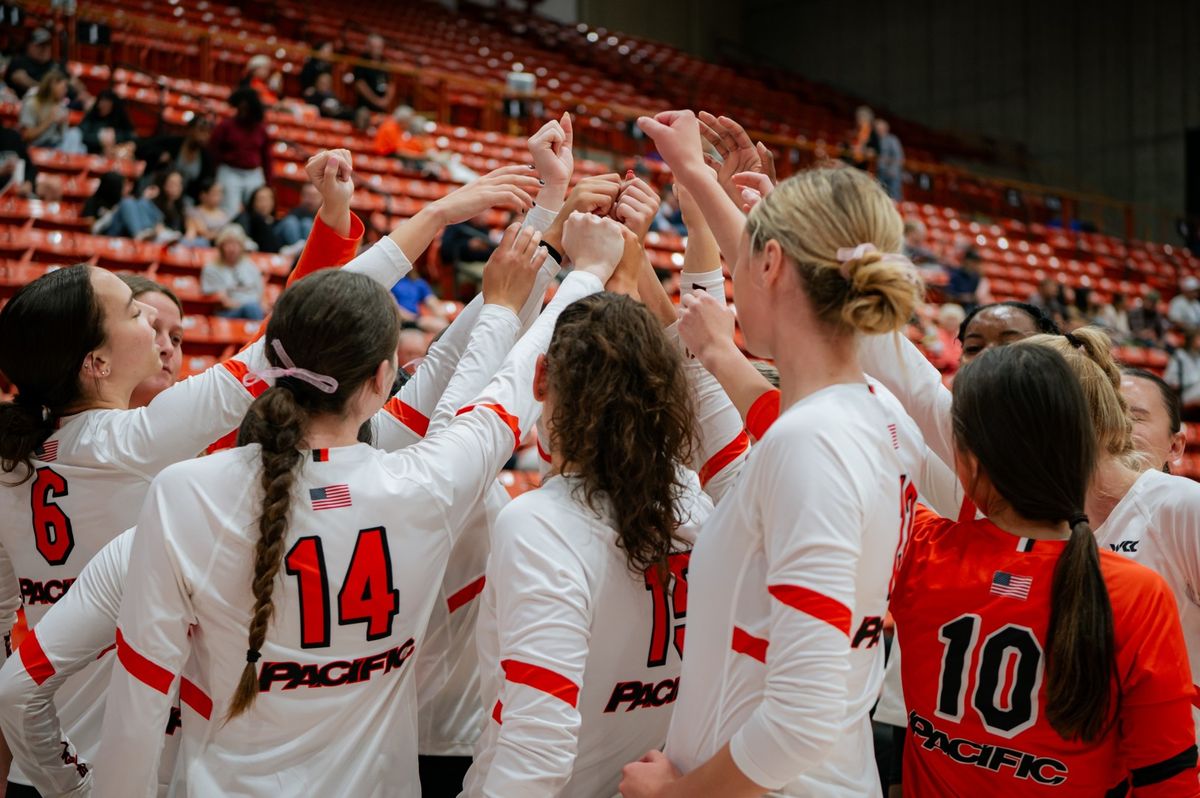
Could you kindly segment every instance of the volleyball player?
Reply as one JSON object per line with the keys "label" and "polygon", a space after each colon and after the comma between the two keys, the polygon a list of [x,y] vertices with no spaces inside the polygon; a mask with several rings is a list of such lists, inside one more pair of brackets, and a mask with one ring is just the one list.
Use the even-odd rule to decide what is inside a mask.
{"label": "volleyball player", "polygon": [[1126,367],[1122,369],[1121,392],[1128,403],[1133,424],[1133,437],[1136,448],[1147,456],[1152,464],[1170,474],[1172,463],[1177,463],[1186,449],[1186,437],[1183,431],[1181,400],[1179,394],[1155,374],[1146,370]]}
{"label": "volleyball player", "polygon": [[[689,112],[670,112],[639,120],[680,182],[693,194],[726,252],[725,238],[740,239],[733,286],[750,350],[777,359],[786,410],[763,439],[699,537],[690,562],[689,581],[704,587],[689,594],[687,652],[665,756],[655,751],[625,768],[621,788],[624,796],[757,796],[766,792],[865,795],[879,791],[870,762],[869,708],[878,693],[882,670],[879,643],[892,563],[899,543],[908,486],[892,441],[893,422],[870,392],[854,353],[854,331],[894,331],[904,324],[918,300],[918,286],[911,272],[881,255],[900,248],[902,222],[879,185],[854,170],[816,170],[785,180],[744,219],[701,159],[696,118]],[[867,242],[879,250],[858,249]]]}
{"label": "volleyball player", "polygon": [[[560,307],[601,288],[612,268],[609,222],[581,218],[567,226],[567,239],[579,241],[576,270],[479,400],[442,432],[391,456],[357,443],[360,428],[385,402],[394,377],[398,318],[390,296],[358,278],[339,272],[313,275],[284,293],[266,332],[275,385],[254,403],[241,434],[251,446],[174,466],[156,481],[139,521],[118,635],[123,667],[114,671],[101,756],[122,766],[97,773],[97,795],[142,794],[151,780],[161,741],[152,733],[167,717],[166,689],[191,651],[214,700],[209,727],[184,726],[185,740],[200,739],[187,771],[190,791],[269,795],[284,793],[371,794],[386,784],[397,795],[417,795],[415,694],[409,661],[419,643],[450,547],[463,516],[494,477],[536,411],[528,389],[535,357],[544,348]],[[515,277],[483,289],[496,300],[481,315],[514,327],[539,265],[531,259]],[[404,523],[392,523],[397,506],[403,509]]]}
{"label": "volleyball player", "polygon": [[1194,695],[1179,620],[1168,587],[1153,571],[1096,548],[1083,507],[1098,452],[1085,392],[1062,356],[1043,346],[1021,345],[988,351],[960,372],[955,384],[953,426],[959,477],[986,518],[955,523],[919,507],[897,577],[891,605],[905,654],[902,670],[909,729],[905,748],[904,791],[914,795],[1018,794],[1023,795],[1117,795],[1192,796],[1199,794],[1191,703]]}
{"label": "volleyball player", "polygon": [[123,274],[119,278],[132,290],[134,299],[154,309],[155,317],[152,324],[155,334],[155,344],[162,366],[159,373],[144,381],[134,389],[130,401],[130,408],[146,406],[156,395],[177,382],[182,364],[183,320],[183,305],[173,291],[157,282],[141,275]]}

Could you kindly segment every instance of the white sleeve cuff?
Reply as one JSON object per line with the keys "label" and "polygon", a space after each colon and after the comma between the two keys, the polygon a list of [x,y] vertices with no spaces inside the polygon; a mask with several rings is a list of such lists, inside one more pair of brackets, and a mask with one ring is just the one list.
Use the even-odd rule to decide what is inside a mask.
{"label": "white sleeve cuff", "polygon": [[683,272],[680,276],[681,291],[698,290],[703,290],[724,306],[726,301],[723,270],[719,268],[705,272]]}
{"label": "white sleeve cuff", "polygon": [[366,251],[357,257],[343,268],[349,271],[366,275],[376,282],[389,290],[407,274],[412,270],[412,264],[402,250],[390,236],[386,236]]}
{"label": "white sleeve cuff", "polygon": [[485,303],[480,311],[479,318],[476,324],[480,324],[491,319],[495,319],[494,325],[506,325],[512,328],[512,335],[514,339],[521,326],[521,322],[517,314],[507,307],[497,304],[489,304]]}
{"label": "white sleeve cuff", "polygon": [[535,204],[526,215],[524,222],[522,226],[530,228],[540,232],[545,232],[551,225],[559,213],[556,211],[551,211]]}
{"label": "white sleeve cuff", "polygon": [[742,774],[761,787],[771,790],[779,789],[787,783],[787,779],[781,779],[769,773],[764,764],[758,761],[751,755],[750,751],[764,752],[762,748],[757,748],[754,743],[746,741],[746,737],[750,736],[750,722],[735,733],[730,742],[730,754],[735,764]]}

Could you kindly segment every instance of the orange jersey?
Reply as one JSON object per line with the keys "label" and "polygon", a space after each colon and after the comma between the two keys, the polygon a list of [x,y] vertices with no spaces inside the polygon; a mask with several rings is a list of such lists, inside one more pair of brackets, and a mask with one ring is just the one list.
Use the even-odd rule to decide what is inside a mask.
{"label": "orange jersey", "polygon": [[1105,550],[1100,552],[1101,567],[1112,605],[1120,699],[1117,721],[1103,737],[1090,743],[1064,740],[1046,718],[1045,656],[1054,570],[1066,541],[1022,538],[1006,533],[986,519],[954,522],[919,506],[890,602],[904,654],[901,665],[908,721],[903,778],[905,793],[918,796],[1011,795],[1099,796],[1124,794],[1129,784],[1137,796],[1200,796],[1191,703],[1195,694],[1175,601],[1163,580],[1155,572]]}

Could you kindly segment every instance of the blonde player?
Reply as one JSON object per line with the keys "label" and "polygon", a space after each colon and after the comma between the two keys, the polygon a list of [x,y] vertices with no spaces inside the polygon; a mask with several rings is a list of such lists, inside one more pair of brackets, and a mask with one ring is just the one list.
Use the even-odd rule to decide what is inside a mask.
{"label": "blonde player", "polygon": [[882,255],[901,246],[901,220],[878,185],[854,170],[815,170],[784,181],[744,219],[700,158],[698,123],[691,112],[670,112],[638,121],[707,216],[724,251],[738,250],[733,286],[750,349],[775,358],[780,370],[784,413],[762,440],[700,535],[690,563],[687,650],[678,699],[664,755],[654,751],[625,768],[621,789],[625,796],[759,796],[771,790],[789,795],[871,795],[880,789],[872,768],[868,712],[883,674],[880,641],[889,579],[904,525],[906,496],[913,495],[892,442],[895,424],[868,388],[854,353],[854,331],[893,332],[906,322],[920,294],[910,270]]}
{"label": "blonde player", "polygon": [[135,300],[151,307],[155,312],[155,318],[152,325],[155,332],[155,344],[161,364],[159,373],[141,383],[131,395],[130,407],[143,407],[157,395],[177,381],[183,360],[182,352],[183,332],[183,307],[178,297],[168,288],[144,276],[132,274],[121,274],[120,278],[132,291]]}
{"label": "blonde player", "polygon": [[[100,760],[121,765],[97,772],[95,795],[147,795],[153,783],[172,681],[191,652],[213,699],[210,725],[184,725],[188,783],[191,794],[384,794],[417,795],[415,698],[412,665],[455,533],[536,413],[528,388],[536,355],[545,347],[560,307],[601,288],[620,251],[610,261],[612,222],[580,218],[568,224],[567,237],[581,242],[575,271],[484,393],[443,431],[398,454],[386,454],[356,442],[362,425],[384,404],[394,377],[398,319],[389,294],[352,275],[330,271],[299,282],[282,296],[266,333],[275,385],[256,401],[241,432],[250,446],[171,467],[156,480],[139,521],[117,637],[123,667],[113,671]],[[484,288],[495,301],[484,308],[479,322],[514,328],[540,263],[532,257],[518,276]]]}
{"label": "blonde player", "polygon": [[[34,641],[37,621],[74,581],[83,565],[108,541],[133,524],[151,478],[168,464],[192,457],[229,428],[235,427],[253,398],[242,377],[261,355],[261,345],[222,365],[163,391],[147,407],[127,411],[134,389],[161,371],[162,363],[154,342],[153,311],[134,300],[130,289],[111,273],[83,265],[55,271],[24,287],[0,312],[0,369],[18,386],[18,401],[0,405],[0,464],[12,477],[0,490],[0,545],[14,575],[8,580],[0,567],[0,594],[23,599]],[[442,223],[505,201],[518,208],[530,201],[523,188],[536,180],[516,169],[498,171],[428,206],[424,220],[413,218],[349,266],[383,285],[391,285],[411,267],[406,251],[419,255]],[[100,714],[112,656],[108,654],[67,681],[58,693],[60,717],[83,757],[91,758],[99,741]],[[331,187],[325,198],[338,196],[347,207],[352,190],[348,161],[326,153],[310,162],[310,177]],[[33,645],[19,654],[29,667],[45,667]],[[10,778],[22,783],[26,780],[16,768]]]}

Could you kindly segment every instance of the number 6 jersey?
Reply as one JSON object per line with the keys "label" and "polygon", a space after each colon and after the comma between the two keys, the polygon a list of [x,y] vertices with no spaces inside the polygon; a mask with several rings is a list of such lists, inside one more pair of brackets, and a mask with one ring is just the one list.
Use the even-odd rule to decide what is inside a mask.
{"label": "number 6 jersey", "polygon": [[1130,781],[1135,796],[1199,796],[1191,705],[1194,693],[1178,613],[1166,583],[1155,572],[1105,550],[1100,552],[1101,567],[1112,605],[1119,707],[1115,723],[1104,736],[1090,743],[1063,740],[1046,718],[1045,656],[1053,574],[1066,541],[1023,538],[1004,532],[986,519],[955,523],[919,506],[890,603],[904,655],[900,664],[909,723],[902,770],[905,795],[1024,795],[1087,796],[1124,795]]}

